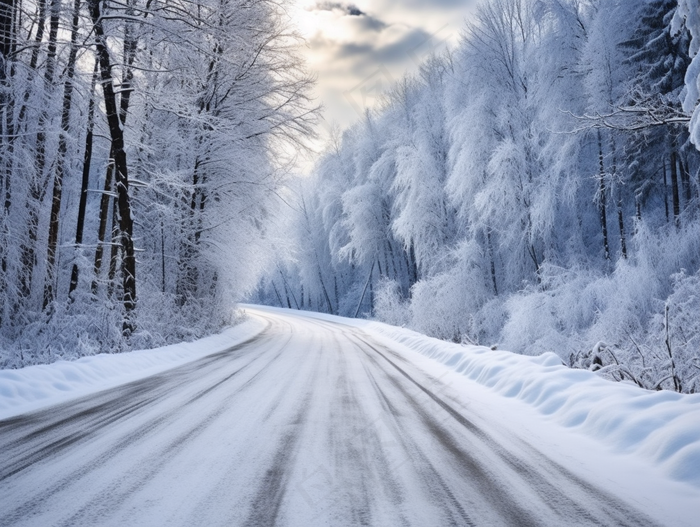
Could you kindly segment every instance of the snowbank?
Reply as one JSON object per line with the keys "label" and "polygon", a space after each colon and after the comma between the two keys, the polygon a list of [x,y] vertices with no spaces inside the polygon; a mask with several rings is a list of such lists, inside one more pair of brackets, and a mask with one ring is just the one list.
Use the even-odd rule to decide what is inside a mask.
{"label": "snowbank", "polygon": [[477,346],[468,346],[441,341],[409,330],[375,322],[357,324],[387,345],[397,342],[408,348],[432,359],[505,397],[517,399],[529,405],[560,426],[576,430],[601,441],[620,453],[632,453],[645,458],[672,478],[700,488],[700,394],[681,394],[667,391],[649,392],[630,384],[609,382],[586,370],[573,370],[564,366],[557,355],[549,353],[533,357]]}
{"label": "snowbank", "polygon": [[260,333],[267,325],[259,318],[248,318],[243,322],[220,333],[194,342],[176,344],[149,350],[141,350],[119,354],[101,354],[82,358],[75,361],[59,361],[51,364],[31,366],[15,370],[0,370],[0,419],[6,418],[74,398],[147,377],[211,354],[221,351],[245,341]]}

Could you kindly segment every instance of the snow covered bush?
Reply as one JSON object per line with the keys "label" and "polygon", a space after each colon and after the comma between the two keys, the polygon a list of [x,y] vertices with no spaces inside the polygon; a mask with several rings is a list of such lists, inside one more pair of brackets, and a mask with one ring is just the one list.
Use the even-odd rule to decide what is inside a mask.
{"label": "snow covered bush", "polygon": [[397,326],[404,326],[410,322],[410,303],[406,299],[402,298],[400,284],[394,280],[384,278],[379,283],[375,292],[374,304],[375,316],[380,320],[389,324]]}
{"label": "snow covered bush", "polygon": [[657,313],[650,322],[650,331],[654,337],[652,342],[656,351],[655,356],[663,365],[662,374],[666,374],[658,382],[669,388],[688,393],[700,393],[700,270],[693,275],[687,275],[685,271],[673,275],[673,292],[667,299],[662,313]]}

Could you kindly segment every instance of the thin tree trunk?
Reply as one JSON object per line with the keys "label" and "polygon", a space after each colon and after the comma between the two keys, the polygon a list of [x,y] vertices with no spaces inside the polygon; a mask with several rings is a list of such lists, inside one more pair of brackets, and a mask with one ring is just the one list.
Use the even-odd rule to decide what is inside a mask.
{"label": "thin tree trunk", "polygon": [[[12,69],[10,64],[15,48],[15,26],[16,0],[0,0],[0,148],[3,153],[3,158],[0,163],[0,198],[3,202],[3,207],[0,218],[1,239],[0,246],[0,298],[6,298],[7,286],[7,273],[8,265],[6,220],[9,216],[11,201],[11,185],[13,148],[10,140],[12,124],[12,115],[14,107],[11,86]],[[0,314],[0,327],[5,319],[5,315],[8,307],[4,301]]]}
{"label": "thin tree trunk", "polygon": [[280,307],[284,307],[284,305],[282,301],[282,299],[276,286],[274,280],[271,283],[274,291],[277,297]]}
{"label": "thin tree trunk", "polygon": [[[293,288],[289,285],[287,280],[282,270],[277,263],[277,267],[281,277],[283,281],[289,304],[289,298],[290,292],[295,305],[297,310],[301,309],[298,302],[295,295],[294,296]],[[289,307],[291,308],[291,303]],[[337,288],[336,291],[337,294]]]}
{"label": "thin tree trunk", "polygon": [[[93,140],[95,101],[94,91],[97,79],[98,65],[96,60],[94,68],[91,85],[87,119],[87,130],[85,142],[81,186],[75,239],[76,251],[83,242],[87,200],[90,172],[90,168],[92,157]],[[75,261],[72,268],[69,290],[69,296],[77,287],[79,276],[79,267]]]}
{"label": "thin tree trunk", "polygon": [[665,216],[667,223],[669,220],[669,214],[668,191],[668,186],[667,177],[666,162],[664,158],[662,162],[663,164],[663,176],[664,194]]}
{"label": "thin tree trunk", "polygon": [[493,286],[494,290],[495,296],[498,296],[498,290],[496,276],[493,248],[490,231],[488,228],[486,232],[487,240],[487,248],[489,257],[490,267],[490,272]]}
{"label": "thin tree trunk", "polygon": [[606,196],[607,192],[605,178],[604,161],[603,156],[601,135],[599,129],[597,133],[599,156],[599,190],[599,212],[603,238],[604,258],[609,261],[610,255],[608,237],[606,207]]}
{"label": "thin tree trunk", "polygon": [[320,283],[322,287],[322,291],[329,310],[328,313],[333,314],[334,313],[334,309],[332,304],[326,287],[321,273],[320,267],[319,265],[318,272]]}
{"label": "thin tree trunk", "polygon": [[[30,76],[37,66],[45,29],[45,20],[46,16],[47,0],[39,0],[37,20],[37,27],[32,48],[32,52],[29,63]],[[30,77],[27,82],[28,88],[24,91],[23,103],[20,109],[19,116],[17,120],[18,123],[26,123],[26,118],[27,105],[31,92],[32,80]],[[12,140],[17,136],[13,135]]]}
{"label": "thin tree trunk", "polygon": [[677,164],[677,154],[674,148],[671,152],[671,178],[672,194],[673,210],[674,222],[676,226],[679,226],[680,207]]}
{"label": "thin tree trunk", "polygon": [[104,246],[109,218],[109,214],[113,180],[115,167],[114,162],[113,150],[110,150],[110,155],[105,177],[103,190],[100,201],[98,232],[98,239],[95,253],[93,273],[94,276],[91,288],[93,294],[97,294],[98,286],[98,281],[100,276],[104,254]]}
{"label": "thin tree trunk", "polygon": [[115,282],[114,282],[117,272],[120,248],[120,233],[118,217],[118,209],[115,202],[115,206],[112,207],[112,225],[111,242],[109,246],[110,251],[107,284],[107,298],[113,298],[115,287]]}
{"label": "thin tree trunk", "polygon": [[8,63],[10,58],[14,51],[15,42],[14,27],[14,20],[16,5],[16,0],[0,0],[0,83],[4,81]]}
{"label": "thin tree trunk", "polygon": [[618,218],[618,222],[620,234],[621,254],[624,259],[627,259],[627,255],[626,238],[623,214],[622,203],[621,199],[618,199],[617,208]]}
{"label": "thin tree trunk", "polygon": [[407,252],[407,261],[409,273],[409,280],[410,282],[409,287],[416,283],[418,280],[418,271],[414,248],[412,241]]}
{"label": "thin tree trunk", "polygon": [[385,238],[385,245],[387,246],[387,250],[389,254],[389,260],[391,264],[392,275],[394,280],[396,280],[398,275],[396,267],[395,256],[391,241],[387,238]]}
{"label": "thin tree trunk", "polygon": [[627,259],[626,235],[625,232],[623,206],[621,183],[617,179],[617,170],[616,147],[614,139],[614,136],[611,136],[612,168],[612,180],[615,184],[617,213],[620,239],[621,255],[623,259]]}
{"label": "thin tree trunk", "polygon": [[161,281],[162,293],[166,293],[166,276],[165,255],[165,250],[164,246],[165,244],[164,225],[161,219]]}
{"label": "thin tree trunk", "polygon": [[684,155],[679,155],[678,157],[681,179],[686,209],[692,198],[692,191],[691,187],[690,174],[688,169],[687,158],[684,162]]}
{"label": "thin tree trunk", "polygon": [[368,286],[371,282],[372,273],[374,268],[375,263],[374,260],[364,286],[362,294],[354,314],[352,318],[357,318],[363,302],[366,292]]}
{"label": "thin tree trunk", "polygon": [[285,291],[285,295],[287,306],[290,309],[292,309],[291,301],[290,300],[288,286],[287,288],[286,282],[283,282],[284,289]]}

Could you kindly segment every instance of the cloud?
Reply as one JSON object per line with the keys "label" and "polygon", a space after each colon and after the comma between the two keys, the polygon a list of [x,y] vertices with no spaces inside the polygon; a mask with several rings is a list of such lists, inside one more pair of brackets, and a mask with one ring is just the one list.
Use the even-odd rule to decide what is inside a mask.
{"label": "cloud", "polygon": [[354,4],[349,4],[338,2],[319,2],[312,6],[307,8],[307,10],[314,11],[340,11],[350,16],[361,16],[366,14],[361,10]]}
{"label": "cloud", "polygon": [[369,14],[358,7],[354,4],[343,3],[339,2],[319,2],[305,9],[308,11],[317,12],[326,12],[334,14],[341,17],[351,17],[352,23],[362,29],[374,31],[380,31],[388,26],[386,23],[378,18]]}
{"label": "cloud", "polygon": [[365,108],[370,108],[381,101],[381,93],[407,73],[416,73],[419,64],[433,52],[439,52],[455,42],[464,19],[473,0],[400,0],[295,0],[299,9],[297,18],[306,40],[305,56],[311,70],[317,74],[318,82],[316,92],[325,109],[324,114],[328,123],[335,122],[344,127],[355,121]]}
{"label": "cloud", "polygon": [[339,60],[348,59],[356,62],[351,69],[358,73],[368,67],[376,67],[380,65],[391,66],[397,64],[403,64],[409,59],[430,39],[431,35],[421,28],[415,28],[393,25],[390,30],[380,33],[377,38],[351,42],[330,44],[327,41],[324,45],[328,47],[334,46],[332,53],[334,58]]}

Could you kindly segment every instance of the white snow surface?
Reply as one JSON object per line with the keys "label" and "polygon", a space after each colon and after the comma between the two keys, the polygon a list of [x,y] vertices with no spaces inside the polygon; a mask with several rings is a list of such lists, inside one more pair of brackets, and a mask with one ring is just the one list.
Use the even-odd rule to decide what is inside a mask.
{"label": "white snow surface", "polygon": [[700,394],[683,394],[667,391],[650,392],[630,383],[615,383],[601,378],[593,372],[567,368],[555,353],[549,352],[533,357],[481,346],[457,344],[429,337],[414,331],[374,321],[345,318],[313,313],[305,313],[315,318],[338,321],[361,328],[392,349],[402,346],[405,352],[416,352],[438,363],[441,368],[464,376],[464,383],[476,382],[502,397],[516,400],[529,406],[548,421],[602,443],[615,454],[629,454],[659,469],[667,477],[700,489]]}
{"label": "white snow surface", "polygon": [[239,344],[260,333],[267,325],[258,318],[247,318],[243,322],[220,333],[192,342],[186,342],[148,350],[140,350],[117,354],[100,354],[81,358],[75,361],[58,361],[52,364],[31,366],[13,370],[0,370],[0,420],[72,399],[145,378]]}
{"label": "white snow surface", "polygon": [[[591,372],[566,368],[553,352],[534,357],[484,347],[455,344],[428,337],[413,331],[373,321],[349,319],[304,311],[303,316],[338,322],[360,328],[385,345],[399,351],[418,366],[436,375],[458,375],[465,389],[477,383],[496,395],[495,406],[505,398],[530,407],[544,420],[606,445],[613,453],[630,455],[657,469],[668,478],[700,490],[700,394],[685,395],[666,391],[649,392],[632,385],[607,381]],[[71,362],[61,361],[47,365],[32,366],[17,370],[0,370],[0,420],[150,376],[244,342],[265,329],[265,322],[254,316],[221,333],[198,341],[120,354],[100,354]],[[262,306],[248,306],[254,310],[291,312]]]}

